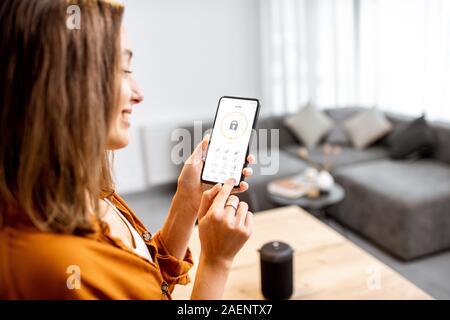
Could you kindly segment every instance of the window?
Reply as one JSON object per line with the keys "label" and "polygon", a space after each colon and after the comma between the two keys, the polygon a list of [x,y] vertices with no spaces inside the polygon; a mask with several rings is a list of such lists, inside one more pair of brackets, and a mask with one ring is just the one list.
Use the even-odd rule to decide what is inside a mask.
{"label": "window", "polygon": [[270,0],[262,3],[263,48],[266,57],[265,76],[267,96],[274,108],[275,113],[292,112],[308,102],[321,107],[330,107],[355,105],[376,106],[389,111],[412,115],[419,115],[424,112],[430,120],[450,120],[450,1],[443,0]]}

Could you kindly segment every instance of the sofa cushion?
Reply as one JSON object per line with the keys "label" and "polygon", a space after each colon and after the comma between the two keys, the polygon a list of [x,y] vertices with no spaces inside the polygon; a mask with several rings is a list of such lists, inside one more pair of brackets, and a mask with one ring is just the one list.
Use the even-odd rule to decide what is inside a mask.
{"label": "sofa cushion", "polygon": [[336,124],[334,128],[330,131],[326,138],[324,142],[331,145],[340,145],[338,146],[346,147],[351,146],[351,142],[350,138],[343,127],[339,124]]}
{"label": "sofa cushion", "polygon": [[350,138],[343,126],[343,122],[355,114],[365,109],[358,107],[343,107],[341,108],[327,109],[325,111],[332,120],[334,121],[335,125],[333,129],[329,133],[325,139],[324,143],[328,143],[334,145],[338,145],[347,147],[353,145]]}
{"label": "sofa cushion", "polygon": [[[340,152],[337,156],[332,156],[330,160],[331,166],[331,170],[334,170],[336,168],[347,165],[389,158],[387,149],[382,147],[375,146],[362,150],[357,149],[350,147],[342,147]],[[325,164],[325,159],[323,151],[323,146],[319,146],[309,151],[309,155],[312,161],[322,166]],[[301,159],[298,154],[299,148],[301,147],[294,145],[283,148],[288,152],[299,159]]]}
{"label": "sofa cushion", "polygon": [[361,163],[353,166],[341,167],[335,171],[335,179],[346,189],[346,197],[341,203],[330,209],[329,213],[344,224],[378,244],[397,256],[407,260],[450,248],[450,191],[450,166],[444,164],[434,160],[419,160],[415,162],[387,160],[381,160],[367,163]]}
{"label": "sofa cushion", "polygon": [[338,123],[342,123],[343,122],[352,116],[362,111],[366,111],[367,109],[368,108],[354,106],[356,107],[342,107],[325,109],[325,111],[330,118],[334,121]]}
{"label": "sofa cushion", "polygon": [[308,167],[306,163],[297,157],[284,150],[279,150],[279,152],[273,151],[272,153],[268,150],[258,150],[258,158],[256,163],[251,165],[255,174],[245,180],[251,183],[258,183],[271,181],[280,177],[285,177],[291,175],[297,174]]}
{"label": "sofa cushion", "polygon": [[382,112],[375,108],[373,108],[354,115],[345,121],[344,126],[351,138],[355,148],[364,149],[377,141],[387,134],[392,130],[392,125],[391,123]]}
{"label": "sofa cushion", "polygon": [[286,118],[284,124],[309,148],[314,148],[327,133],[333,128],[334,124],[330,117],[327,116],[326,113],[311,106],[307,106],[299,111],[299,112]]}
{"label": "sofa cushion", "polygon": [[437,143],[436,149],[433,157],[438,160],[442,162],[450,165],[450,124],[446,123],[439,123],[433,122],[435,123],[431,123],[434,131],[436,135]]}
{"label": "sofa cushion", "polygon": [[433,160],[424,160],[410,161],[383,160],[359,164],[348,167],[342,167],[336,170],[336,175],[351,180],[355,183],[373,192],[382,194],[386,197],[403,203],[409,206],[425,203],[434,203],[432,202],[446,197],[450,202],[450,166],[441,163]]}
{"label": "sofa cushion", "polygon": [[388,139],[390,156],[395,159],[418,158],[430,156],[434,151],[436,144],[436,138],[434,132],[425,119],[425,115],[410,122],[405,125],[401,125],[395,129]]}
{"label": "sofa cushion", "polygon": [[[278,142],[280,147],[286,145],[296,144],[300,144],[301,142],[284,124],[285,116],[271,116],[267,117],[262,117],[258,119],[257,126],[257,130],[259,135],[261,135],[267,140],[265,144],[270,149],[272,140],[274,138],[273,134],[274,134],[273,130],[277,130],[278,136]],[[260,130],[266,130],[264,131]]]}
{"label": "sofa cushion", "polygon": [[[434,131],[437,142],[436,148],[434,153],[433,158],[437,160],[445,163],[450,165],[450,123],[432,121],[428,123]],[[404,126],[414,118],[408,116],[391,113],[386,113],[389,120],[393,123],[395,127]],[[394,131],[389,135],[384,144],[385,146],[389,146],[387,142],[392,134],[393,135],[396,132]]]}

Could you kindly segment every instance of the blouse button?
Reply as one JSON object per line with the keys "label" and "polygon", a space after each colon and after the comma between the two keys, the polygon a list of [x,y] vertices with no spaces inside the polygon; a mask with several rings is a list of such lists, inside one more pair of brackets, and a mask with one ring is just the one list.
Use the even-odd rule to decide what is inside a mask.
{"label": "blouse button", "polygon": [[161,289],[163,294],[167,294],[169,290],[169,286],[167,282],[164,281],[161,286]]}
{"label": "blouse button", "polygon": [[145,232],[144,232],[142,236],[145,242],[146,241],[150,241],[152,237],[151,238],[151,234],[147,231]]}

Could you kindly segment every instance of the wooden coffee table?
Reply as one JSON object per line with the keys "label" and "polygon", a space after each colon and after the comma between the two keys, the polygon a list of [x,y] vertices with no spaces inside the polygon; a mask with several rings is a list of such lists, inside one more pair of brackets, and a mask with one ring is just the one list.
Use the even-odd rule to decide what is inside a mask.
{"label": "wooden coffee table", "polygon": [[[294,291],[292,299],[431,299],[431,297],[399,274],[361,249],[332,229],[297,206],[290,206],[255,214],[253,235],[236,257],[228,280],[223,299],[263,299],[260,287],[260,270],[258,249],[265,243],[276,240],[286,242],[294,248]],[[172,297],[176,299],[189,299],[196,270],[195,265],[190,274],[192,282],[186,286],[177,286]],[[198,237],[198,230],[196,229],[191,240],[190,247],[196,262],[200,251],[200,243]]]}

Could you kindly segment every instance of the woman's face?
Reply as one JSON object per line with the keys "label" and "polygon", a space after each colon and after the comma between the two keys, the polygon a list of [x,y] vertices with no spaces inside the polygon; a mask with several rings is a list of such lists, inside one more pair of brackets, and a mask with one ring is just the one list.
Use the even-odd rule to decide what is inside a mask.
{"label": "woman's face", "polygon": [[119,105],[117,113],[113,117],[113,121],[107,139],[107,150],[115,150],[123,148],[127,146],[129,142],[129,130],[131,123],[131,116],[134,105],[138,104],[143,101],[143,96],[136,82],[132,77],[131,64],[132,55],[133,55],[129,42],[128,35],[122,27],[121,36],[121,64],[120,87]]}

